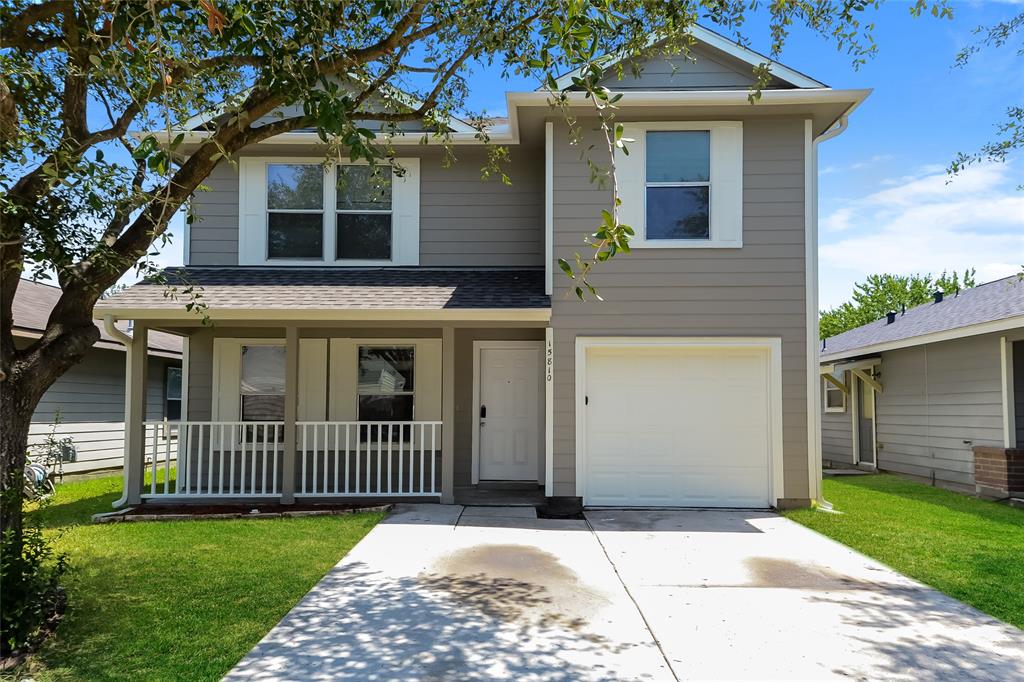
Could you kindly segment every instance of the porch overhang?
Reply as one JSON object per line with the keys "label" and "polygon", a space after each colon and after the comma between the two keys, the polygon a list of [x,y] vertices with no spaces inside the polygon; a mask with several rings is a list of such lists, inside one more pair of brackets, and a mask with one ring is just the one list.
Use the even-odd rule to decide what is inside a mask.
{"label": "porch overhang", "polygon": [[457,322],[522,322],[547,323],[551,317],[551,308],[506,308],[461,310],[457,309],[442,309],[434,310],[382,308],[378,309],[306,308],[299,306],[292,308],[221,308],[211,307],[201,314],[192,310],[186,310],[183,305],[176,308],[131,307],[105,306],[97,311],[97,320],[109,314],[118,319],[124,319],[169,322],[200,323],[204,316],[211,321],[272,322],[328,322],[332,321],[381,322],[387,321],[452,323]]}
{"label": "porch overhang", "polygon": [[168,268],[159,278],[137,284],[101,302],[94,308],[97,319],[109,315],[123,319],[197,324],[202,321],[284,322],[288,323],[345,321],[370,322],[458,323],[462,322],[547,323],[551,315],[550,297],[544,293],[544,275],[542,269],[372,268],[242,267],[197,267],[193,268]]}

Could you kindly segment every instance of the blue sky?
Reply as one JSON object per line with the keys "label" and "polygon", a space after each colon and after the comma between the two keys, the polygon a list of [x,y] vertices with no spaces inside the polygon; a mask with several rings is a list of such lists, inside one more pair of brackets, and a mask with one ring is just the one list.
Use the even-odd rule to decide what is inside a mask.
{"label": "blue sky", "polygon": [[[1020,92],[1024,91],[1024,58],[1015,56],[1015,46],[983,52],[964,69],[951,68],[956,52],[972,39],[972,28],[1007,18],[1022,10],[1021,2],[956,2],[953,21],[910,16],[908,2],[893,2],[876,12],[878,55],[856,71],[848,58],[820,37],[794,28],[780,61],[836,88],[873,88],[875,93],[852,115],[848,132],[820,146],[820,298],[823,309],[848,299],[853,283],[874,272],[911,273],[977,267],[979,282],[1014,273],[1024,261],[1024,190],[1024,158],[1005,164],[976,167],[949,183],[944,169],[958,151],[970,152],[993,137],[1006,105],[1022,103]],[[504,91],[532,89],[533,83],[523,80],[504,81],[485,71],[474,76],[468,108],[497,115],[505,112]],[[766,52],[770,41],[765,24],[754,19],[743,31],[755,49]],[[180,239],[158,259],[168,264],[180,261]]]}

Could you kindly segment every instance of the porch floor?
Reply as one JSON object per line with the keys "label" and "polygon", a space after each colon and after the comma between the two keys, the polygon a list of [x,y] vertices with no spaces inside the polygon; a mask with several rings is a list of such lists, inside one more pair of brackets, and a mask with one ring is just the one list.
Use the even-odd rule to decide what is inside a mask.
{"label": "porch floor", "polygon": [[467,486],[455,486],[454,497],[455,504],[467,506],[526,507],[536,507],[545,503],[544,487],[532,482],[483,482],[477,485]]}

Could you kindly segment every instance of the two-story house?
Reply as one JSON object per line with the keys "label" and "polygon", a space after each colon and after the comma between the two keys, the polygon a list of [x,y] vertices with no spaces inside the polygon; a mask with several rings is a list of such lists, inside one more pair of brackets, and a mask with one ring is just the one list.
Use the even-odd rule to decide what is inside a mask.
{"label": "two-story house", "polygon": [[[166,294],[164,284],[139,284],[100,304],[96,315],[134,320],[135,338],[127,358],[134,388],[127,395],[126,500],[402,498],[456,501],[461,493],[511,482],[593,506],[783,507],[808,504],[819,495],[820,467],[816,263],[817,143],[839,133],[868,91],[836,90],[782,65],[772,64],[773,82],[753,104],[748,98],[754,67],[768,59],[697,27],[692,59],[666,56],[648,61],[639,77],[609,78],[608,87],[625,93],[616,119],[626,123],[632,153],[617,160],[625,222],[636,229],[632,253],[599,265],[593,279],[604,301],[578,301],[556,261],[580,249],[611,203],[611,189],[593,184],[582,149],[602,160],[594,109],[581,92],[568,103],[589,138],[573,146],[563,112],[551,108],[544,91],[507,93],[508,125],[491,131],[491,142],[509,147],[511,185],[480,179],[487,150],[469,129],[451,134],[458,163],[445,168],[443,151],[414,132],[393,138],[399,168],[380,173],[347,160],[327,165],[316,133],[296,131],[268,139],[221,163],[191,205],[196,219],[185,237],[185,266],[168,270],[167,278],[200,286],[211,325]],[[184,413],[170,434],[145,421],[144,348],[148,329],[181,334],[185,343]],[[196,128],[184,131],[186,149],[205,135]],[[143,486],[143,466],[152,467],[153,481]],[[177,462],[176,477],[169,481],[164,466]]]}

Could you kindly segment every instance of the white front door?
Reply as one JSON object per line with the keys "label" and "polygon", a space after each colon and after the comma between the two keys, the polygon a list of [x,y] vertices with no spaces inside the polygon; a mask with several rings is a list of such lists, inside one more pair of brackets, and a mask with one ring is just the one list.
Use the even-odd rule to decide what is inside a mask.
{"label": "white front door", "polygon": [[479,479],[484,480],[538,480],[538,465],[540,448],[540,416],[543,402],[540,398],[541,348],[480,348],[479,400],[477,422],[479,433]]}

